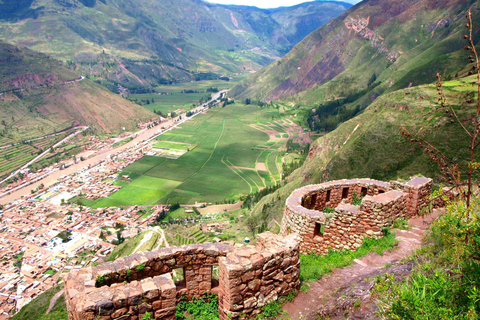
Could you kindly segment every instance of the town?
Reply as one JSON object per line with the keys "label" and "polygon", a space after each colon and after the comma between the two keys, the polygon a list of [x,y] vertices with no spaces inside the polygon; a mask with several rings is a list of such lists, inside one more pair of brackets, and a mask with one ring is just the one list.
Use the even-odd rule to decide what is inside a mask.
{"label": "town", "polygon": [[[70,200],[81,195],[86,199],[91,199],[108,196],[121,188],[113,184],[122,169],[148,154],[155,154],[150,143],[156,137],[175,128],[196,115],[206,111],[217,103],[217,99],[223,96],[225,92],[219,92],[208,102],[197,108],[170,120],[161,117],[158,121],[142,124],[144,141],[134,142],[133,146],[120,151],[114,150],[97,163],[87,165],[68,175],[58,168],[46,168],[39,173],[25,172],[24,180],[17,183],[17,189],[24,190],[32,183],[39,181],[53,173],[62,174],[56,182],[46,188],[43,184],[20,199],[4,204],[0,213],[0,252],[2,259],[0,266],[0,320],[6,319],[41,293],[56,285],[62,273],[101,263],[122,239],[130,238],[148,229],[158,215],[168,209],[170,205],[157,205],[149,208],[149,215],[142,219],[143,208],[138,206],[128,207],[112,207],[92,209]],[[105,144],[97,140],[92,149],[87,151],[92,158],[99,153],[104,155]],[[11,186],[4,190],[4,197],[13,190]],[[196,222],[207,222],[210,217],[203,217]],[[121,231],[112,233],[109,229]]]}

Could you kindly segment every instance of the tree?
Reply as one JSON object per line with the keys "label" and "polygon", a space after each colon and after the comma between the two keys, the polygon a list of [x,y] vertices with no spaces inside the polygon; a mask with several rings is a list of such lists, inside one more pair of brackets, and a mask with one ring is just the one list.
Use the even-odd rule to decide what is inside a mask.
{"label": "tree", "polygon": [[257,230],[258,223],[256,219],[252,216],[251,216],[245,220],[245,224],[249,230],[254,236]]}
{"label": "tree", "polygon": [[125,240],[125,239],[122,235],[122,230],[118,229],[120,230],[117,230],[116,234],[117,238],[117,245],[118,245],[124,242]]}

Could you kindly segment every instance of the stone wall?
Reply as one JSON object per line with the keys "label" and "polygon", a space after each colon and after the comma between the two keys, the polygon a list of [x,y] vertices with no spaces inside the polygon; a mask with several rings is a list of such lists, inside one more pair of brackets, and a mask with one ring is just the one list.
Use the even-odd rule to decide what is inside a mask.
{"label": "stone wall", "polygon": [[[299,287],[299,242],[296,234],[285,237],[267,233],[258,235],[257,246],[235,246],[222,243],[195,245],[167,248],[131,255],[103,265],[71,272],[64,277],[69,320],[103,319],[126,320],[138,320],[148,311],[157,319],[175,319],[176,303],[183,294],[189,298],[194,296],[198,297],[207,292],[218,292],[220,319],[237,318],[242,314],[256,314],[261,306],[293,291],[297,291]],[[175,283],[171,277],[174,270],[183,272],[185,280]],[[212,279],[212,266],[219,266],[219,282]],[[270,290],[276,294],[266,293]]]}
{"label": "stone wall", "polygon": [[[317,185],[310,185],[294,191],[287,200],[281,227],[281,235],[296,233],[301,237],[300,252],[305,253],[314,252],[325,255],[329,249],[338,250],[354,250],[361,246],[365,236],[373,236],[378,237],[382,235],[382,228],[390,226],[396,218],[406,218],[417,214],[421,207],[426,205],[426,196],[431,193],[432,180],[424,177],[416,177],[405,184],[394,182],[390,183],[368,179],[339,180]],[[355,206],[351,204],[354,192],[358,197],[363,196],[360,205]],[[334,212],[328,213],[320,211],[326,207],[335,207]]]}
{"label": "stone wall", "polygon": [[283,237],[268,232],[257,236],[257,248],[247,247],[238,249],[220,258],[219,272],[220,276],[220,319],[236,319],[242,317],[250,317],[260,313],[260,308],[273,301],[292,292],[298,292],[300,284],[299,277],[300,273],[299,244],[296,234]]}

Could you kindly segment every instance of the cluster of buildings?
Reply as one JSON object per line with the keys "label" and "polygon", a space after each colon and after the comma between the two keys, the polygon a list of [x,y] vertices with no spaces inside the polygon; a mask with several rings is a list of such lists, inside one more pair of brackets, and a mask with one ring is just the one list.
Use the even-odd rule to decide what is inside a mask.
{"label": "cluster of buildings", "polygon": [[80,169],[73,175],[61,179],[55,185],[32,194],[29,198],[18,200],[4,207],[0,212],[0,296],[0,320],[8,319],[14,311],[19,309],[41,293],[56,285],[60,275],[65,272],[102,262],[107,255],[114,249],[119,225],[122,238],[133,237],[151,224],[159,213],[166,208],[162,206],[150,207],[147,216],[142,208],[137,206],[125,208],[114,207],[94,209],[77,204],[76,199],[94,199],[100,197],[106,197],[121,188],[113,184],[119,172],[126,166],[136,161],[144,155],[143,151],[134,148],[115,156],[110,157],[94,166]]}
{"label": "cluster of buildings", "polygon": [[[112,155],[92,166],[85,167],[68,176],[63,176],[54,185],[47,188],[40,187],[29,196],[10,203],[0,208],[0,320],[9,319],[14,312],[30,302],[35,297],[57,284],[61,274],[102,263],[108,254],[112,252],[118,237],[127,238],[132,237],[145,230],[167,206],[157,205],[147,209],[137,206],[125,208],[113,207],[94,209],[82,205],[78,200],[91,200],[101,197],[107,197],[119,189],[114,183],[122,169],[150,152],[151,148],[148,142],[158,136],[158,130],[145,140],[126,151]],[[0,189],[0,194],[7,194],[45,177],[60,169],[57,165],[35,172],[25,172],[24,178],[16,184]],[[107,141],[93,138],[84,156],[99,154],[112,149],[111,140]],[[165,119],[144,124],[140,128],[151,128],[162,123]],[[162,132],[172,129],[188,119],[184,119],[166,129],[162,128]],[[206,109],[203,105],[195,111]]]}

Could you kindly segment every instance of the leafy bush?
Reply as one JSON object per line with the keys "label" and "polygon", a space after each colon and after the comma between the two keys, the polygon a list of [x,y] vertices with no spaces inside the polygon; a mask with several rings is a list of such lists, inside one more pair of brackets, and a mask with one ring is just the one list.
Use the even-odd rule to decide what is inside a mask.
{"label": "leafy bush", "polygon": [[357,196],[356,192],[354,190],[353,195],[352,204],[356,206],[357,206],[361,205],[362,199],[362,198]]}
{"label": "leafy bush", "polygon": [[145,269],[145,265],[143,264],[141,264],[137,266],[136,269],[137,271],[141,271]]}
{"label": "leafy bush", "polygon": [[181,297],[180,301],[177,305],[177,309],[175,315],[177,320],[195,319],[196,320],[219,320],[218,305],[218,299],[216,295],[207,293],[202,297],[198,299],[194,297],[192,301],[190,301],[184,296]]}
{"label": "leafy bush", "polygon": [[295,298],[295,294],[294,292],[290,292],[287,296],[280,297],[277,301],[273,301],[266,305],[262,308],[262,313],[260,313],[257,317],[258,320],[271,319],[272,319],[276,318],[281,315],[285,315],[289,314],[281,309],[282,305],[286,302],[293,302]]}
{"label": "leafy bush", "polygon": [[324,210],[323,208],[322,212],[327,213],[333,213],[335,212],[335,208],[328,207],[324,207]]}
{"label": "leafy bush", "polygon": [[322,256],[314,253],[306,255],[300,255],[301,266],[300,271],[300,281],[312,282],[321,279],[326,274],[330,273],[333,268],[341,268],[352,264],[354,259],[356,259],[366,255],[371,252],[375,252],[381,254],[386,250],[393,248],[397,242],[395,239],[395,234],[388,231],[385,236],[379,239],[371,238],[365,238],[363,244],[355,251],[346,250],[342,251],[329,251],[328,255]]}
{"label": "leafy bush", "polygon": [[278,301],[274,301],[269,303],[262,308],[262,313],[258,315],[257,319],[263,320],[264,319],[273,319],[277,317],[281,314],[282,314],[281,303]]}
{"label": "leafy bush", "polygon": [[408,230],[411,228],[408,224],[408,220],[403,218],[397,218],[396,220],[395,218],[392,228],[394,228],[404,230]]}

